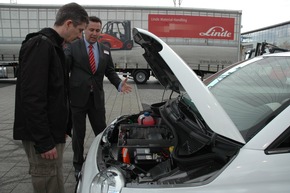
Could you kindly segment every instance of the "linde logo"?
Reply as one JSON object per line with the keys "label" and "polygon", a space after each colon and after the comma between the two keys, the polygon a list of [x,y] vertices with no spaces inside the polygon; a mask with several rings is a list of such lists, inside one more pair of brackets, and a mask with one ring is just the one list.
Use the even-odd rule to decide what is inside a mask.
{"label": "linde logo", "polygon": [[213,26],[215,27],[211,27],[207,32],[200,32],[199,35],[202,36],[217,37],[231,37],[232,33],[224,29],[223,27],[219,26]]}

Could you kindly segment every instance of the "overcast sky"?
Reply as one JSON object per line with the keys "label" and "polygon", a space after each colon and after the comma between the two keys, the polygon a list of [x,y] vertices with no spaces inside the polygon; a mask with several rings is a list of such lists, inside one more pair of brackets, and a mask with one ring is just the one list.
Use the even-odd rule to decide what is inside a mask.
{"label": "overcast sky", "polygon": [[[242,10],[242,32],[245,32],[280,23],[290,21],[290,0],[275,0],[271,1],[261,0],[201,0],[180,0],[181,4],[180,7],[206,8],[215,9],[238,10]],[[0,0],[0,3],[4,3],[17,2],[17,4],[47,4],[48,1],[51,4],[64,4],[72,2],[78,3],[82,5],[130,5],[143,6],[167,6],[174,7],[174,0],[101,0],[103,1],[95,0],[51,0],[47,1],[35,0]],[[176,6],[179,7],[179,0],[176,0]]]}

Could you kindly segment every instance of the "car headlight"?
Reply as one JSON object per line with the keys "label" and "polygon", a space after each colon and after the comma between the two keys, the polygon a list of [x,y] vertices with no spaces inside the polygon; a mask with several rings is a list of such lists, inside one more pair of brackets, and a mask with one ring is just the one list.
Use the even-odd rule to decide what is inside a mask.
{"label": "car headlight", "polygon": [[101,172],[95,176],[91,185],[90,192],[93,193],[119,193],[122,188],[123,186],[124,188],[124,178],[122,174],[118,169],[114,167],[111,167]]}

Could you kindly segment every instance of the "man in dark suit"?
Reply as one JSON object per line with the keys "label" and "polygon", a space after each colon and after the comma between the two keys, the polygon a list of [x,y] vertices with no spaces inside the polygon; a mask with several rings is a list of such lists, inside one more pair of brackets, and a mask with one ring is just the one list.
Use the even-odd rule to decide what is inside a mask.
{"label": "man in dark suit", "polygon": [[76,41],[70,44],[64,49],[67,56],[67,61],[71,67],[70,84],[70,91],[71,107],[73,126],[73,131],[72,142],[74,154],[73,158],[73,162],[76,177],[81,169],[84,159],[84,141],[86,129],[86,116],[87,114],[95,135],[98,135],[106,127],[105,106],[103,84],[104,75],[105,75],[116,88],[120,92],[126,93],[131,92],[131,86],[127,84],[127,78],[122,81],[114,70],[114,66],[111,55],[110,48],[109,48],[102,44],[97,42],[98,37],[101,31],[102,23],[99,18],[93,16],[89,18],[89,23],[84,32],[84,38]]}

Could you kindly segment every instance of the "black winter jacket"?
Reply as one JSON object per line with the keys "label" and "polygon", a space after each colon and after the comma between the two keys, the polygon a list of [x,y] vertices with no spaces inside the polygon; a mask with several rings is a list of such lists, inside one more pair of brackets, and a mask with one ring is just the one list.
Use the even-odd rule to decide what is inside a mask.
{"label": "black winter jacket", "polygon": [[35,148],[38,153],[43,153],[52,149],[57,143],[65,143],[65,136],[68,120],[68,69],[65,64],[65,58],[62,46],[64,39],[59,36],[57,32],[50,28],[45,28],[37,33],[28,34],[22,44],[19,55],[19,66],[17,72],[15,111],[15,116],[13,132],[13,136],[15,140],[26,140],[35,142]]}

